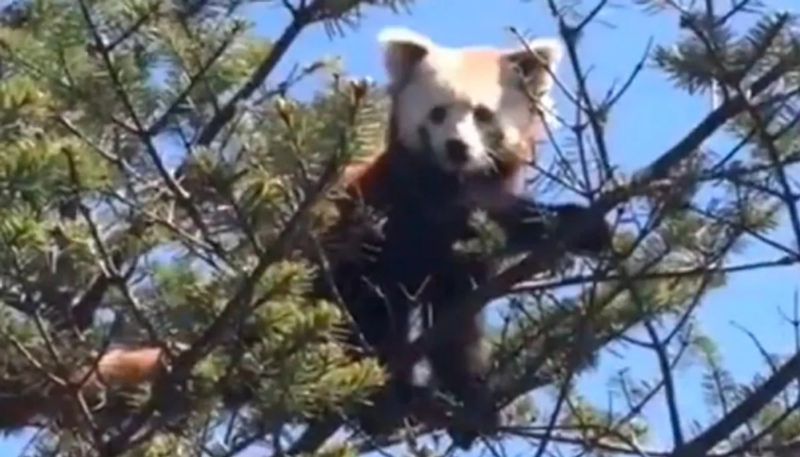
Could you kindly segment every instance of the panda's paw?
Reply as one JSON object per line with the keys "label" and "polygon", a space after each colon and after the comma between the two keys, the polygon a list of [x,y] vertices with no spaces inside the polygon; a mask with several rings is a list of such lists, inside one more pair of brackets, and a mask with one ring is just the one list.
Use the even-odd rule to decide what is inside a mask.
{"label": "panda's paw", "polygon": [[566,236],[569,240],[567,248],[579,254],[598,255],[608,251],[612,248],[612,231],[603,214],[585,206],[571,203],[557,206],[555,210],[558,216],[556,236]]}
{"label": "panda's paw", "polygon": [[454,446],[462,450],[469,450],[477,439],[482,436],[487,436],[495,434],[501,422],[499,412],[492,407],[476,408],[474,404],[469,407],[464,407],[459,410],[459,420],[454,423],[451,423],[447,430]]}

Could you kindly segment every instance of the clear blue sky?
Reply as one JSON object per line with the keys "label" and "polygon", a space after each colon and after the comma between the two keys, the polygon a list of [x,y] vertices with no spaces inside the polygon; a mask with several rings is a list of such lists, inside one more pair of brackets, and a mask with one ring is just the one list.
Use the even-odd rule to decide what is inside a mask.
{"label": "clear blue sky", "polygon": [[[282,74],[294,63],[305,63],[325,55],[340,55],[348,73],[355,76],[370,76],[379,81],[384,81],[379,51],[375,37],[380,28],[389,25],[402,25],[414,28],[445,44],[454,45],[483,44],[502,46],[515,44],[515,38],[505,30],[509,25],[535,35],[555,35],[554,22],[546,10],[544,1],[496,0],[418,0],[409,14],[367,9],[367,18],[356,31],[347,31],[347,37],[329,39],[321,28],[306,31],[279,69]],[[749,380],[755,369],[763,370],[763,362],[757,350],[747,337],[732,325],[732,321],[748,326],[769,351],[786,353],[792,349],[793,339],[777,311],[779,307],[790,313],[798,272],[793,268],[758,271],[730,277],[728,285],[708,296],[700,313],[703,329],[716,338],[726,363],[739,381]],[[658,72],[648,69],[639,78],[613,114],[609,129],[609,144],[613,162],[627,171],[631,171],[655,158],[695,124],[708,110],[708,100],[704,97],[690,98],[675,88]],[[614,80],[622,81],[641,56],[648,39],[653,38],[656,43],[671,43],[678,35],[677,19],[671,15],[649,16],[626,8],[607,8],[600,17],[614,27],[595,25],[584,40],[580,51],[586,68],[591,67],[590,87],[598,94],[603,94]],[[606,404],[606,382],[609,374],[624,366],[630,366],[635,373],[652,373],[656,363],[652,356],[623,349],[626,361],[604,356],[600,369],[582,378],[585,394],[602,405]],[[687,431],[691,420],[707,421],[698,386],[697,371],[683,366],[676,375],[679,386],[679,402],[685,410],[684,425]],[[279,6],[251,7],[251,18],[258,22],[258,33],[275,37],[288,21]],[[15,455],[26,440],[14,436],[0,443],[0,455]],[[648,411],[648,415],[666,418],[663,402],[657,401]],[[795,8],[795,0],[770,0],[772,7]],[[660,433],[652,444],[657,445],[660,438],[669,444],[669,434]],[[764,254],[764,249],[749,250],[747,256]],[[306,84],[301,90],[307,94],[311,86]],[[561,73],[570,82],[570,71]]]}

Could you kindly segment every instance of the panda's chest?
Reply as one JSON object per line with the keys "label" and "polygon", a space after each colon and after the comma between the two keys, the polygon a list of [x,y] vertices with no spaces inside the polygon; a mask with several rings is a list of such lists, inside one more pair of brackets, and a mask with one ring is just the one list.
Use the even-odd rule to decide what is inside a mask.
{"label": "panda's chest", "polygon": [[452,202],[438,201],[435,197],[427,200],[406,201],[391,208],[387,215],[386,221],[383,227],[384,238],[378,268],[380,275],[412,287],[435,276],[437,282],[461,269],[461,258],[453,247],[455,242],[462,237],[468,222],[468,214],[465,209]]}

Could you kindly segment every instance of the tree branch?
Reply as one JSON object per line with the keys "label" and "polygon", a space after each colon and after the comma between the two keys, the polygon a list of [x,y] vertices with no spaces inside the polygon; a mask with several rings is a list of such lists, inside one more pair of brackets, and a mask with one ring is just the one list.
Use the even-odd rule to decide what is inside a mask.
{"label": "tree branch", "polygon": [[321,2],[317,1],[310,6],[302,8],[294,12],[292,20],[275,43],[267,56],[253,72],[248,80],[215,115],[206,125],[200,133],[196,141],[197,145],[206,146],[211,144],[220,132],[234,116],[239,105],[253,94],[264,82],[277,65],[306,26],[313,22],[314,17],[313,13]]}
{"label": "tree branch", "polygon": [[713,447],[726,438],[740,426],[756,414],[800,375],[800,353],[797,353],[783,365],[780,369],[749,396],[715,424],[708,428],[702,433],[681,447],[676,448],[669,457],[704,457]]}

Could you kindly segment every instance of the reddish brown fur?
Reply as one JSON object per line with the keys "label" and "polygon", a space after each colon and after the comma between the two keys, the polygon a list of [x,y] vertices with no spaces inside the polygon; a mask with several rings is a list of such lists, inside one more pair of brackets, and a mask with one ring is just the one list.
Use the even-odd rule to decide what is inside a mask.
{"label": "reddish brown fur", "polygon": [[382,188],[387,181],[387,177],[390,172],[389,167],[389,161],[385,152],[371,157],[368,161],[351,165],[347,167],[343,174],[341,182],[344,189],[348,197],[354,198],[368,205],[375,207],[381,207],[377,197],[382,195]]}
{"label": "reddish brown fur", "polygon": [[[108,387],[128,387],[153,381],[160,372],[163,362],[163,350],[156,347],[143,347],[139,348],[120,348],[109,350],[99,360],[94,371],[90,365],[79,368],[68,378],[71,383],[82,383],[79,388],[83,398],[90,398],[99,394]],[[36,419],[42,416],[50,417],[59,416],[68,423],[74,422],[74,416],[77,412],[74,406],[74,401],[69,398],[71,394],[59,388],[63,395],[41,395],[22,396],[0,400],[0,428],[17,428],[35,425]]]}
{"label": "reddish brown fur", "polygon": [[[97,369],[89,377],[86,385],[95,386],[105,385],[114,386],[131,386],[151,381],[158,375],[163,364],[163,349],[156,347],[144,347],[142,348],[119,348],[110,350],[101,357],[97,365]],[[87,373],[85,367],[81,373],[76,373],[72,381],[82,380],[83,373]]]}

